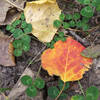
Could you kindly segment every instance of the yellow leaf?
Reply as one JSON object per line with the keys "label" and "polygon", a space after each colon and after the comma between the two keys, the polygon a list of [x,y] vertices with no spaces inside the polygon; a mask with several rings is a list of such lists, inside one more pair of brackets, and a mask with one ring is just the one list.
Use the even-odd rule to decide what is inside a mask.
{"label": "yellow leaf", "polygon": [[56,0],[41,0],[37,1],[29,2],[26,4],[26,6],[24,10],[25,15],[26,19],[27,22],[32,24],[32,29],[33,27],[32,34],[37,37],[40,41],[45,42],[50,42],[53,38],[57,30],[57,28],[53,27],[53,21],[57,19],[59,19],[59,15],[61,14],[61,11],[58,6]]}

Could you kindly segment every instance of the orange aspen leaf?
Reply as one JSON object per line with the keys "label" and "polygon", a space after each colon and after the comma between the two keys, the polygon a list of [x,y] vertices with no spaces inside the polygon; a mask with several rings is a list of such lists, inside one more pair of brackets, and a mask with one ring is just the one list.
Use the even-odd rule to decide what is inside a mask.
{"label": "orange aspen leaf", "polygon": [[88,71],[90,67],[89,66],[91,63],[92,65],[92,59],[81,56],[81,54],[80,54],[85,48],[85,47],[75,40],[70,37],[68,37],[65,42],[63,42],[60,40],[54,44],[54,48],[52,49],[50,49],[50,48],[44,51],[41,57],[41,60],[43,69],[47,70],[50,76],[51,75],[55,75],[60,76],[61,80],[65,81],[63,82],[72,81],[76,81],[81,79],[82,78],[84,73],[86,72],[84,71]]}

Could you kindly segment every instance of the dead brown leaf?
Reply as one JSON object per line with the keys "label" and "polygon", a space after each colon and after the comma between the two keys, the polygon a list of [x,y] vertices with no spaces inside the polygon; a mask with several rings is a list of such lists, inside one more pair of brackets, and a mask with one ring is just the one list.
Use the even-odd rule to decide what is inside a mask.
{"label": "dead brown leaf", "polygon": [[4,66],[15,66],[15,60],[13,54],[13,46],[11,42],[11,38],[10,37],[5,35],[1,32],[0,33],[0,64]]}
{"label": "dead brown leaf", "polygon": [[[8,12],[14,8],[16,8],[20,11],[23,10],[25,2],[27,1],[25,0],[0,0],[0,24],[3,25],[11,23],[13,19],[17,13],[15,14],[12,13],[11,15],[11,13],[9,14],[6,13],[10,13]],[[10,18],[11,18],[11,19],[10,20]]]}

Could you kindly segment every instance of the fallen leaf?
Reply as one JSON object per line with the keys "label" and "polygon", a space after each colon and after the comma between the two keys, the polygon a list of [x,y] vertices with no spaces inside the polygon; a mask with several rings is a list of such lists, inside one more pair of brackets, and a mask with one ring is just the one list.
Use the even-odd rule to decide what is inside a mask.
{"label": "fallen leaf", "polygon": [[16,10],[14,9],[12,9],[8,11],[5,19],[3,22],[0,22],[0,25],[5,25],[10,24],[20,16],[20,12],[16,12]]}
{"label": "fallen leaf", "polygon": [[[0,0],[0,23],[1,25],[5,25],[6,24],[5,19],[6,21],[8,17],[9,18],[7,15],[8,11],[14,8],[15,6],[12,5],[13,4],[17,6],[19,7],[18,9],[20,12],[20,9],[19,8],[24,9],[22,8],[24,8],[25,1],[27,0]],[[12,18],[12,17],[15,15],[12,15],[11,20]],[[12,4],[11,4],[11,3],[12,3]]]}
{"label": "fallen leaf", "polygon": [[4,0],[0,0],[0,22],[3,22],[5,20],[7,11],[9,10],[11,5]]}
{"label": "fallen leaf", "polygon": [[13,54],[13,46],[11,42],[11,38],[8,37],[10,36],[3,35],[1,31],[0,34],[0,65],[7,66],[15,66],[15,60]]}
{"label": "fallen leaf", "polygon": [[[22,11],[24,7],[25,2],[27,1],[25,0],[7,0],[5,1],[9,1],[18,7],[20,8],[16,8],[20,11]],[[14,5],[14,7],[15,7],[15,6]]]}
{"label": "fallen leaf", "polygon": [[99,56],[100,56],[100,45],[96,45],[94,46],[90,46],[86,48],[86,49],[82,51],[81,55],[85,57],[91,58],[95,58]]}
{"label": "fallen leaf", "polygon": [[32,29],[32,34],[37,37],[40,41],[45,42],[50,42],[53,38],[57,30],[57,28],[53,27],[53,22],[55,19],[59,19],[59,15],[61,14],[61,11],[58,6],[56,0],[39,0],[37,1],[29,2],[27,3],[25,8],[24,11],[26,19],[27,22],[32,24],[33,30]]}
{"label": "fallen leaf", "polygon": [[84,73],[86,72],[84,71],[88,71],[90,67],[88,66],[92,63],[92,59],[87,58],[82,56],[81,55],[80,53],[86,48],[83,46],[78,42],[74,40],[70,37],[69,36],[65,42],[63,42],[60,40],[54,44],[54,49],[50,49],[50,48],[44,51],[41,57],[42,67],[46,70],[48,71],[49,75],[55,75],[60,76],[61,80],[63,80],[65,82],[70,81],[74,81],[78,80],[82,78]]}

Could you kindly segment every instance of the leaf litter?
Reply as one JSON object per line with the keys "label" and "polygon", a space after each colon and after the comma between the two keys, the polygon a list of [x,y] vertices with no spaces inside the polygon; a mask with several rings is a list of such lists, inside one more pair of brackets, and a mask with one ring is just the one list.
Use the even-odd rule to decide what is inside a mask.
{"label": "leaf litter", "polygon": [[[43,36],[42,39],[36,36],[40,41],[42,41],[42,42],[48,42],[48,41],[51,41],[54,36],[54,33],[51,38],[47,39],[47,37],[43,39]],[[50,3],[54,3],[55,0],[43,0],[43,2],[41,1],[39,4],[41,4],[44,3],[45,1],[47,1],[47,2],[50,1]],[[79,65],[86,67],[87,70],[87,67],[86,66],[84,66],[83,62],[82,64]],[[92,53],[97,52],[94,49]],[[89,54],[86,54],[87,56],[91,56],[91,54],[89,55]],[[98,57],[98,55],[94,57],[91,58],[95,58],[95,57]],[[37,33],[38,27],[36,31]],[[8,13],[9,10],[8,11],[6,11]],[[33,36],[35,33],[33,33]],[[3,19],[3,21],[5,20]],[[95,48],[94,46],[93,48]],[[2,63],[1,65],[3,65]],[[34,51],[34,48],[33,51]],[[6,17],[7,18],[7,16]],[[57,29],[56,30],[57,31]],[[6,14],[7,15],[7,14]],[[5,18],[5,17],[4,17]],[[9,41],[8,41],[9,42]],[[38,45],[37,46],[38,46]],[[99,50],[99,49],[98,49]],[[5,66],[5,65],[4,65]],[[83,75],[83,74],[82,74]],[[83,76],[82,76],[83,77]],[[81,78],[80,78],[81,79]]]}

